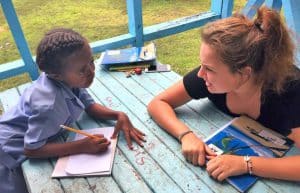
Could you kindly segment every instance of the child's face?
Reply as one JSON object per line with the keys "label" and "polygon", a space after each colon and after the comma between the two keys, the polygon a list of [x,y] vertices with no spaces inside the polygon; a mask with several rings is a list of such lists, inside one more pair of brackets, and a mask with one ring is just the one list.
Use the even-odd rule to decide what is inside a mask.
{"label": "child's face", "polygon": [[61,72],[61,77],[62,81],[72,88],[86,88],[90,86],[93,81],[93,80],[95,73],[95,67],[91,49],[88,43],[86,42],[84,46],[81,50],[75,52],[66,58],[63,62],[65,64],[62,74]]}

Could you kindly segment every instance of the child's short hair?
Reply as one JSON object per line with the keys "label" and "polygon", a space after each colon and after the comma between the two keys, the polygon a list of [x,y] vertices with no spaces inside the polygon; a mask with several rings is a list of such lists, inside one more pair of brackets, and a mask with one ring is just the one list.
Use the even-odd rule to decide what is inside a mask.
{"label": "child's short hair", "polygon": [[40,42],[37,48],[37,52],[36,61],[40,70],[49,73],[59,73],[63,66],[63,59],[75,52],[81,49],[87,41],[83,36],[76,32],[71,29],[62,28],[58,28],[49,31]]}

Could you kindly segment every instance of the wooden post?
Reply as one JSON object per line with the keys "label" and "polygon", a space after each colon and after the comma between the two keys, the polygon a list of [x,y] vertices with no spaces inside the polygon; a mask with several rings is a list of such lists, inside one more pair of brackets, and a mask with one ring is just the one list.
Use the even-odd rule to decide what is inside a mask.
{"label": "wooden post", "polygon": [[[19,70],[14,70],[14,72],[6,72],[12,74],[16,75],[21,73],[19,72],[28,72],[32,80],[35,80],[39,76],[38,69],[34,61],[33,60],[30,50],[29,50],[27,42],[25,38],[20,24],[16,13],[11,0],[1,0],[0,3],[1,3],[2,9],[7,21],[16,44],[20,54],[24,62],[24,67],[20,67]],[[5,77],[5,73],[4,71],[4,75]]]}
{"label": "wooden post", "polygon": [[142,11],[142,5],[141,0],[127,0],[127,7],[128,21],[128,25],[129,33],[134,36],[135,36],[135,41],[134,46],[143,46],[144,42],[143,37],[143,30]]}

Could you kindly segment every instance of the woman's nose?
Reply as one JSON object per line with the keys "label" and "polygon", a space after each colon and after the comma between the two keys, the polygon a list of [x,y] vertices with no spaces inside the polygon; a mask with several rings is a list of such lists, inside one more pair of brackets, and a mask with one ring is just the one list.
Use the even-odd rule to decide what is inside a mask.
{"label": "woman's nose", "polygon": [[204,68],[201,66],[197,74],[197,76],[204,79],[206,73],[205,72]]}

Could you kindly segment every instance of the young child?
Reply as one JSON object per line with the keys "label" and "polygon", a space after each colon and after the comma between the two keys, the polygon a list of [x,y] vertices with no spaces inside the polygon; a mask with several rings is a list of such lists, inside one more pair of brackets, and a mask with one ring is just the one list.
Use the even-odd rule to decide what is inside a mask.
{"label": "young child", "polygon": [[93,80],[95,73],[95,68],[91,50],[87,40],[72,29],[61,29],[55,29],[48,32],[38,45],[36,61],[39,67],[42,72],[40,76],[29,88],[25,90],[16,106],[4,114],[0,118],[0,193],[16,193],[27,192],[26,187],[20,166],[23,161],[28,157],[33,157],[37,158],[62,156],[81,153],[98,153],[106,150],[110,143],[103,135],[98,135],[99,140],[92,139],[88,137],[78,141],[62,143],[54,143],[50,141],[60,134],[63,130],[60,125],[69,125],[77,120],[80,114],[84,111],[91,116],[96,118],[117,120],[115,130],[112,138],[116,137],[117,133],[123,129],[129,148],[132,149],[132,145],[131,138],[135,140],[141,147],[144,140],[144,134],[133,126],[125,113],[109,109],[96,103],[88,93],[86,88],[90,86]]}

